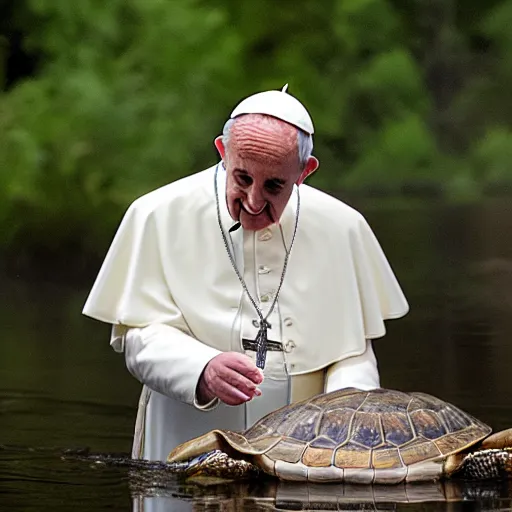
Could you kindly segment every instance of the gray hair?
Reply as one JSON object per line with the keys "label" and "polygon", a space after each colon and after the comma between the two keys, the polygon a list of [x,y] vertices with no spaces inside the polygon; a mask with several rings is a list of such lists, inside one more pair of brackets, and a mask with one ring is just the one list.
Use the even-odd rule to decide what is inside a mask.
{"label": "gray hair", "polygon": [[[309,158],[312,154],[313,148],[313,137],[309,134],[298,128],[297,129],[297,143],[299,162],[301,169],[304,168]],[[233,119],[229,119],[225,124],[223,128],[222,139],[224,147],[227,147],[229,141],[230,135],[230,131],[233,125],[237,118]]]}

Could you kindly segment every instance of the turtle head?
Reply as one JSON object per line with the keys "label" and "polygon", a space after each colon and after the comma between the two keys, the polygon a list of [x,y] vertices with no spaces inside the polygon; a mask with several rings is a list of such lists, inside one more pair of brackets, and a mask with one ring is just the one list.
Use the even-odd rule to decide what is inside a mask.
{"label": "turtle head", "polygon": [[221,450],[216,449],[198,455],[187,461],[173,462],[168,463],[169,469],[183,474],[187,477],[213,477],[231,479],[247,478],[258,474],[260,470],[254,465],[246,460],[233,458]]}
{"label": "turtle head", "polygon": [[176,447],[169,455],[167,459],[168,466],[171,471],[183,474],[187,477],[216,477],[229,479],[249,477],[260,471],[256,466],[244,458],[249,458],[251,455],[245,455],[231,446],[226,440],[226,434],[221,431],[212,431],[204,435],[186,442]]}

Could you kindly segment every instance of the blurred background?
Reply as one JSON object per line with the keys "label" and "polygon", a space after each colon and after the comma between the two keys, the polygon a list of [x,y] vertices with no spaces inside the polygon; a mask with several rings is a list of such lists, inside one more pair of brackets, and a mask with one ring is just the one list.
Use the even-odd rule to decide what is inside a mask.
{"label": "blurred background", "polygon": [[512,1],[506,0],[369,0],[280,1],[182,0],[82,0],[72,4],[66,0],[2,0],[0,27],[0,250],[26,259],[43,250],[61,255],[64,247],[84,259],[101,258],[128,203],[142,193],[211,165],[216,159],[212,141],[238,101],[255,92],[284,86],[308,106],[316,126],[315,150],[322,168],[309,183],[334,191],[364,191],[379,194],[428,194],[459,201],[512,190],[512,94]]}
{"label": "blurred background", "polygon": [[431,392],[452,401],[500,429],[512,425],[510,372],[512,315],[512,0],[257,0],[251,1],[217,0],[0,0],[0,332],[0,479],[10,506],[28,510],[46,503],[56,510],[71,493],[82,498],[77,508],[126,503],[126,490],[118,473],[96,473],[63,465],[55,454],[68,447],[88,447],[96,451],[128,453],[140,386],[125,370],[123,358],[108,348],[109,327],[81,316],[82,306],[128,203],[144,193],[217,162],[213,142],[234,106],[246,95],[284,85],[308,107],[315,124],[315,152],[322,165],[309,182],[358,208],[370,222],[410,300],[411,312],[406,318],[390,323],[387,338],[375,343],[384,387]]}

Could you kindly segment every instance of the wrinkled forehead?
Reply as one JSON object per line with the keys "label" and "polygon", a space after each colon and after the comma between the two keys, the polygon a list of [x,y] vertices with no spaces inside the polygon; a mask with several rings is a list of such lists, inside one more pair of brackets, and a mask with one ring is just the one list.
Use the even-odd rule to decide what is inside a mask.
{"label": "wrinkled forehead", "polygon": [[240,157],[270,163],[280,163],[296,157],[298,162],[298,137],[297,128],[285,122],[267,115],[255,114],[247,114],[236,119],[231,128],[229,137],[228,152],[234,152]]}

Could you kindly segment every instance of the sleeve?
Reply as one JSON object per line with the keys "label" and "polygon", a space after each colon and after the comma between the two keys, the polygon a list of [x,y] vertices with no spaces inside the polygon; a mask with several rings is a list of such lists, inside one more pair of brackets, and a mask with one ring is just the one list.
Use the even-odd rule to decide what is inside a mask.
{"label": "sleeve", "polygon": [[151,389],[174,399],[193,405],[197,408],[205,411],[210,410],[217,406],[219,402],[217,398],[206,404],[200,404],[197,400],[196,391],[200,376],[208,362],[221,352],[194,339],[175,328],[167,325],[156,324],[143,328],[127,328],[124,338],[124,347],[126,364],[128,369],[133,376]]}
{"label": "sleeve", "polygon": [[340,389],[350,387],[365,390],[375,389],[380,387],[380,380],[376,358],[373,349],[371,340],[367,340],[366,350],[363,354],[345,359],[335,363],[327,368],[325,380],[325,391],[326,393]]}

